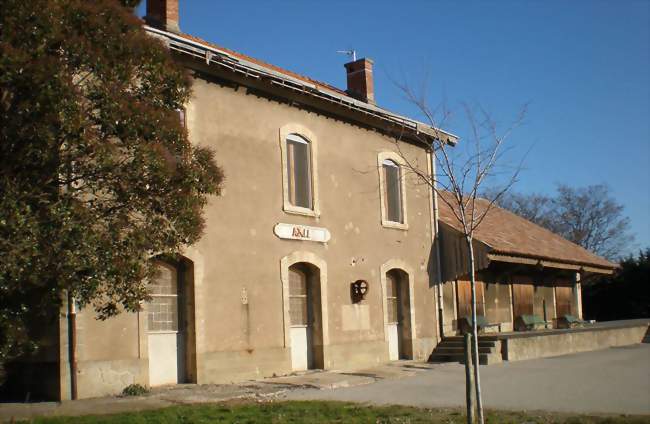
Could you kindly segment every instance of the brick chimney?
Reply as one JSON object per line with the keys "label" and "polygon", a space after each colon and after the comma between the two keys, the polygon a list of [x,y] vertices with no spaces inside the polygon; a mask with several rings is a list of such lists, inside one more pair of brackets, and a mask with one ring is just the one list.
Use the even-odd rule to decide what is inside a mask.
{"label": "brick chimney", "polygon": [[179,22],[179,0],[146,0],[146,13],[145,20],[148,25],[171,32],[180,33]]}
{"label": "brick chimney", "polygon": [[352,62],[346,63],[345,66],[347,73],[347,88],[346,92],[352,97],[371,104],[375,104],[373,80],[373,60],[366,58],[362,58]]}

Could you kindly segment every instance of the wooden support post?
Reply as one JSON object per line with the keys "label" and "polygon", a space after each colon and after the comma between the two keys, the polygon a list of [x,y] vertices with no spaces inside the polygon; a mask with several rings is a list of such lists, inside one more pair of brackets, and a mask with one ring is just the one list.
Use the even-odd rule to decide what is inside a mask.
{"label": "wooden support post", "polygon": [[581,276],[579,272],[576,272],[574,277],[573,296],[573,301],[575,309],[575,313],[578,319],[583,320],[582,307],[581,282]]}

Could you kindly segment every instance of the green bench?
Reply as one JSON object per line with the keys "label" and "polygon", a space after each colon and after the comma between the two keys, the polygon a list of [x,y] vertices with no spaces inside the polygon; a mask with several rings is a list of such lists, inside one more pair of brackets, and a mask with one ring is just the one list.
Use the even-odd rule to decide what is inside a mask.
{"label": "green bench", "polygon": [[[488,328],[497,327],[499,332],[501,329],[501,323],[489,323],[484,315],[477,315],[477,330],[482,331]],[[463,334],[471,331],[472,327],[472,321],[471,316],[466,316],[459,319],[459,328]]]}
{"label": "green bench", "polygon": [[544,320],[540,317],[536,315],[529,315],[525,314],[518,317],[515,321],[515,329],[519,331],[528,331],[533,330],[542,325],[545,329],[550,322]]}
{"label": "green bench", "polygon": [[558,328],[571,328],[575,326],[581,326],[583,325],[587,322],[572,315],[566,315],[558,318],[557,322],[558,326]]}

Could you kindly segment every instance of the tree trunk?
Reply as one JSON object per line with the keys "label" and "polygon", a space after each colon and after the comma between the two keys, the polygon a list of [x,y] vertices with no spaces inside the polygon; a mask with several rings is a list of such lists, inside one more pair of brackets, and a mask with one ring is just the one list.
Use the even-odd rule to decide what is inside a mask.
{"label": "tree trunk", "polygon": [[477,318],[476,288],[475,269],[475,262],[472,237],[467,237],[466,241],[468,245],[469,257],[469,272],[471,287],[471,305],[472,325],[473,353],[474,375],[474,381],[476,392],[476,399],[478,418],[478,423],[483,424],[484,422],[481,391],[480,383],[479,360]]}
{"label": "tree trunk", "polygon": [[474,424],[475,420],[475,412],[474,387],[472,364],[472,335],[468,333],[464,335],[465,370],[466,382],[466,408],[467,424]]}

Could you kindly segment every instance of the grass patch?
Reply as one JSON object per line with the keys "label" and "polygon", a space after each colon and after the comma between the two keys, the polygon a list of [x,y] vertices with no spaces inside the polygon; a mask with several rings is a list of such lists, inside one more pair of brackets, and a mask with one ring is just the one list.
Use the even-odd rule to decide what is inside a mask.
{"label": "grass patch", "polygon": [[[374,423],[407,424],[418,423],[465,424],[465,415],[457,409],[426,409],[398,406],[372,406],[350,403],[314,401],[292,401],[287,402],[252,403],[246,402],[176,406],[155,410],[98,416],[66,417],[47,417],[34,419],[28,422],[43,424],[110,424],[225,423],[257,424],[310,423]],[[596,416],[534,412],[487,411],[486,422],[492,424],[637,424],[650,423],[650,417],[628,416]]]}

